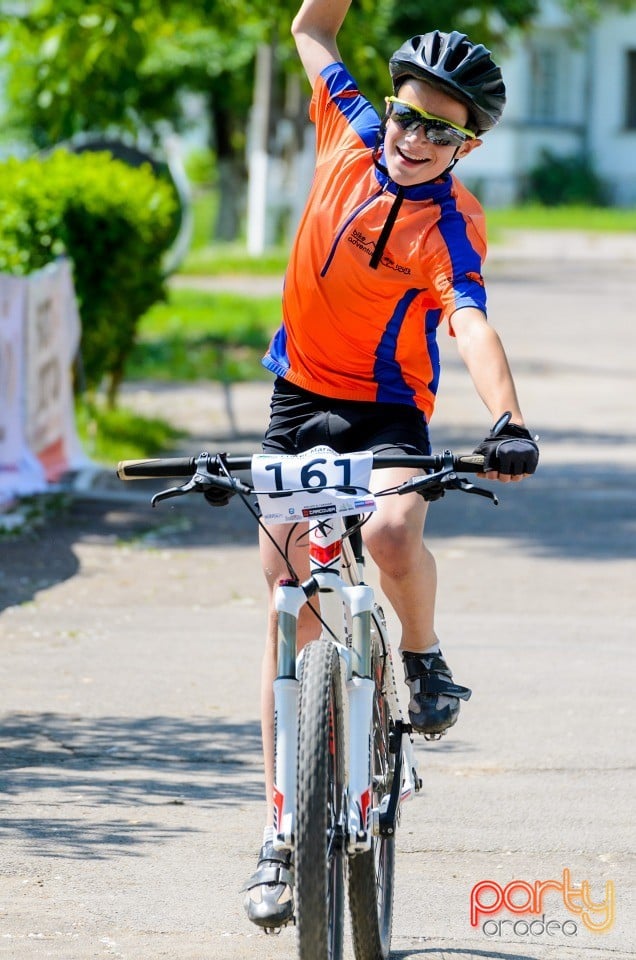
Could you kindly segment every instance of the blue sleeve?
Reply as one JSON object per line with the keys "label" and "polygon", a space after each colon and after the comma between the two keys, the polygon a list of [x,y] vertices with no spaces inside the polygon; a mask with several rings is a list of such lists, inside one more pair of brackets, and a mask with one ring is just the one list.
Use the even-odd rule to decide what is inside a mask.
{"label": "blue sleeve", "polygon": [[334,62],[325,68],[320,75],[322,82],[315,85],[311,108],[311,117],[316,124],[319,137],[321,121],[330,114],[326,107],[333,104],[341,118],[345,120],[349,128],[358,136],[365,146],[370,148],[375,145],[380,123],[380,119],[377,112],[370,102],[360,92],[356,82],[341,62]]}

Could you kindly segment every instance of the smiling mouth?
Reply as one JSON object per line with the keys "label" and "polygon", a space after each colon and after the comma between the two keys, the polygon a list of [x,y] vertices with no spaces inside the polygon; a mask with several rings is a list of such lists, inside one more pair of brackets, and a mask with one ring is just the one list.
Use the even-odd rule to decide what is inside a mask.
{"label": "smiling mouth", "polygon": [[410,154],[405,153],[400,147],[396,145],[396,151],[401,158],[406,162],[413,165],[421,165],[430,162],[429,158],[425,157],[416,157]]}

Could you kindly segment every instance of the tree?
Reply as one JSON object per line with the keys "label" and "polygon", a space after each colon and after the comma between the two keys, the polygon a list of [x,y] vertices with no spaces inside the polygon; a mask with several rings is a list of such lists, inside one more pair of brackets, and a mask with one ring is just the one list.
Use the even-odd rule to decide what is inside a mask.
{"label": "tree", "polygon": [[292,4],[283,0],[267,3],[244,0],[116,0],[88,3],[79,0],[31,0],[21,14],[15,12],[15,4],[0,3],[0,15],[8,6],[0,28],[8,48],[10,123],[42,149],[84,132],[127,131],[135,135],[141,130],[156,140],[167,124],[178,130],[182,124],[181,95],[186,89],[203,93],[207,102],[213,146],[225,181],[219,194],[222,200],[220,218],[226,238],[236,227],[235,199],[240,193],[239,182],[250,103],[254,54],[257,44],[268,38],[278,20],[290,21]]}
{"label": "tree", "polygon": [[[220,191],[222,235],[227,238],[235,232],[237,220],[236,199],[243,195],[245,143],[252,97],[255,52],[259,44],[270,44],[276,55],[273,114],[282,111],[284,75],[300,71],[288,28],[301,0],[27,0],[23,0],[23,13],[15,0],[0,0],[0,35],[5,41],[11,119],[40,149],[70,138],[80,132],[127,131],[157,137],[166,124],[178,130],[183,122],[181,94],[188,89],[205,95],[214,151],[223,180]],[[529,26],[538,11],[542,0],[436,0],[435,4],[422,4],[421,0],[354,0],[339,40],[343,56],[367,94],[380,105],[388,86],[387,58],[408,37],[434,28],[462,30],[500,53],[511,32]],[[588,23],[610,7],[625,11],[636,7],[636,0],[559,0],[577,24]]]}

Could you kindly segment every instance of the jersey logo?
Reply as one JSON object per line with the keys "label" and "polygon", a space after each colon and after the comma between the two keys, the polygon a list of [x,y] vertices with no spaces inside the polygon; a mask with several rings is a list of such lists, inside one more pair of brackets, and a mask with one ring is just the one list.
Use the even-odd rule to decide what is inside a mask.
{"label": "jersey logo", "polygon": [[[347,241],[370,256],[374,252],[376,245],[375,241],[367,238],[362,232],[354,228],[347,238]],[[380,263],[386,268],[407,276],[411,275],[411,268],[405,265],[397,263],[387,252],[381,258]]]}

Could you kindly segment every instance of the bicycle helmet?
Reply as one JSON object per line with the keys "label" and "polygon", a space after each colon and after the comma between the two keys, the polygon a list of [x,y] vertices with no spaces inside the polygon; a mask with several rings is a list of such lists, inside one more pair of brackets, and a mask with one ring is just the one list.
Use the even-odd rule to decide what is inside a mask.
{"label": "bicycle helmet", "polygon": [[455,31],[448,33],[435,31],[416,36],[407,41],[394,53],[389,62],[389,68],[396,95],[400,84],[409,77],[423,80],[463,103],[468,109],[470,114],[469,125],[475,126],[475,133],[479,135],[494,127],[501,117],[506,99],[505,88],[500,68],[495,64],[488,49],[481,44],[473,44],[466,35]]}

